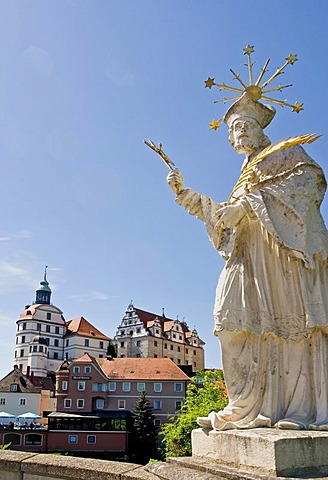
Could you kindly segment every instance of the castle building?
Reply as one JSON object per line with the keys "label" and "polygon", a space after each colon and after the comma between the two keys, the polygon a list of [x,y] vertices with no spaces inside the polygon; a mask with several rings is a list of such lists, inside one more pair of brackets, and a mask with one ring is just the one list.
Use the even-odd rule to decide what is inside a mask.
{"label": "castle building", "polygon": [[142,358],[146,357],[155,358],[168,358],[174,361],[178,365],[187,365],[191,366],[193,371],[204,370],[204,343],[198,335],[196,329],[190,330],[186,322],[172,319],[166,318],[164,312],[159,315],[135,308],[131,301],[118,328],[114,339],[117,346],[117,356],[121,358],[130,357]]}
{"label": "castle building", "polygon": [[35,302],[31,305],[27,305],[17,321],[14,364],[24,373],[28,374],[32,373],[37,376],[46,376],[54,373],[64,360],[73,360],[85,352],[101,358],[106,356],[110,339],[82,317],[66,322],[62,311],[51,303],[51,289],[47,280],[47,271],[45,270],[44,277],[36,291]]}

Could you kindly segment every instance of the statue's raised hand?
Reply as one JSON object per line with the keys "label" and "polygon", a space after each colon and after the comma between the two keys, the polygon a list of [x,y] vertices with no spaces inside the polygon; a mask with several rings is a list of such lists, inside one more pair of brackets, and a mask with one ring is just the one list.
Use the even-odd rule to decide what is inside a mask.
{"label": "statue's raised hand", "polygon": [[180,171],[176,168],[176,169],[170,171],[170,172],[167,176],[167,181],[169,185],[173,191],[176,195],[180,193],[183,190],[184,186],[184,180],[182,175]]}

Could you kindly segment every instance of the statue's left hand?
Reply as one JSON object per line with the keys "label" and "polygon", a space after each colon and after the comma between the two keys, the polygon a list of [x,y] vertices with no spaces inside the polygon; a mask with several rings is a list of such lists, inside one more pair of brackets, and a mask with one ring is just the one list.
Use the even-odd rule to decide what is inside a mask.
{"label": "statue's left hand", "polygon": [[236,202],[235,204],[227,205],[217,209],[215,215],[218,220],[215,226],[216,229],[223,228],[230,228],[235,227],[239,223],[246,213],[243,207],[240,202]]}

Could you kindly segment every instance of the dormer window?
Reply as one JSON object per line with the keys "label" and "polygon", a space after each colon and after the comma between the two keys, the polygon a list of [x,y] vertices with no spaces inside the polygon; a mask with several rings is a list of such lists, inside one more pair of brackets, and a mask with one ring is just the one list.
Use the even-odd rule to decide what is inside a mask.
{"label": "dormer window", "polygon": [[10,387],[10,391],[13,392],[17,392],[18,390],[18,385],[16,384],[11,384]]}

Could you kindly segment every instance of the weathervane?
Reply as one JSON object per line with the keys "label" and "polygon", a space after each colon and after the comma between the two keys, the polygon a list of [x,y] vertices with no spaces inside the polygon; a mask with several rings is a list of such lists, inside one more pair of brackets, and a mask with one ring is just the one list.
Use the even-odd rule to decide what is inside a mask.
{"label": "weathervane", "polygon": [[[249,76],[249,86],[241,79],[240,74],[236,74],[232,69],[230,69],[235,79],[241,84],[243,88],[238,88],[229,86],[224,83],[219,84],[215,82],[215,79],[209,77],[205,82],[205,88],[212,88],[212,86],[218,87],[220,91],[222,90],[226,90],[238,93],[238,95],[233,97],[215,101],[214,103],[223,103],[236,100],[246,92],[250,98],[255,101],[262,99],[266,101],[280,105],[282,107],[287,106],[292,108],[292,111],[299,113],[303,108],[303,104],[298,102],[292,104],[266,96],[267,93],[276,91],[280,91],[293,85],[291,84],[285,85],[281,85],[271,88],[266,88],[276,77],[284,73],[284,69],[290,64],[293,65],[298,60],[296,54],[291,54],[285,59],[285,63],[267,80],[261,84],[263,77],[268,70],[267,69],[270,59],[266,61],[257,80],[254,83],[253,76],[253,68],[254,62],[252,62],[251,55],[254,51],[254,46],[249,45],[243,49],[244,55],[247,55],[248,59],[247,65]],[[210,121],[210,129],[217,130],[220,126],[220,124],[224,117],[219,118],[221,119]]]}

